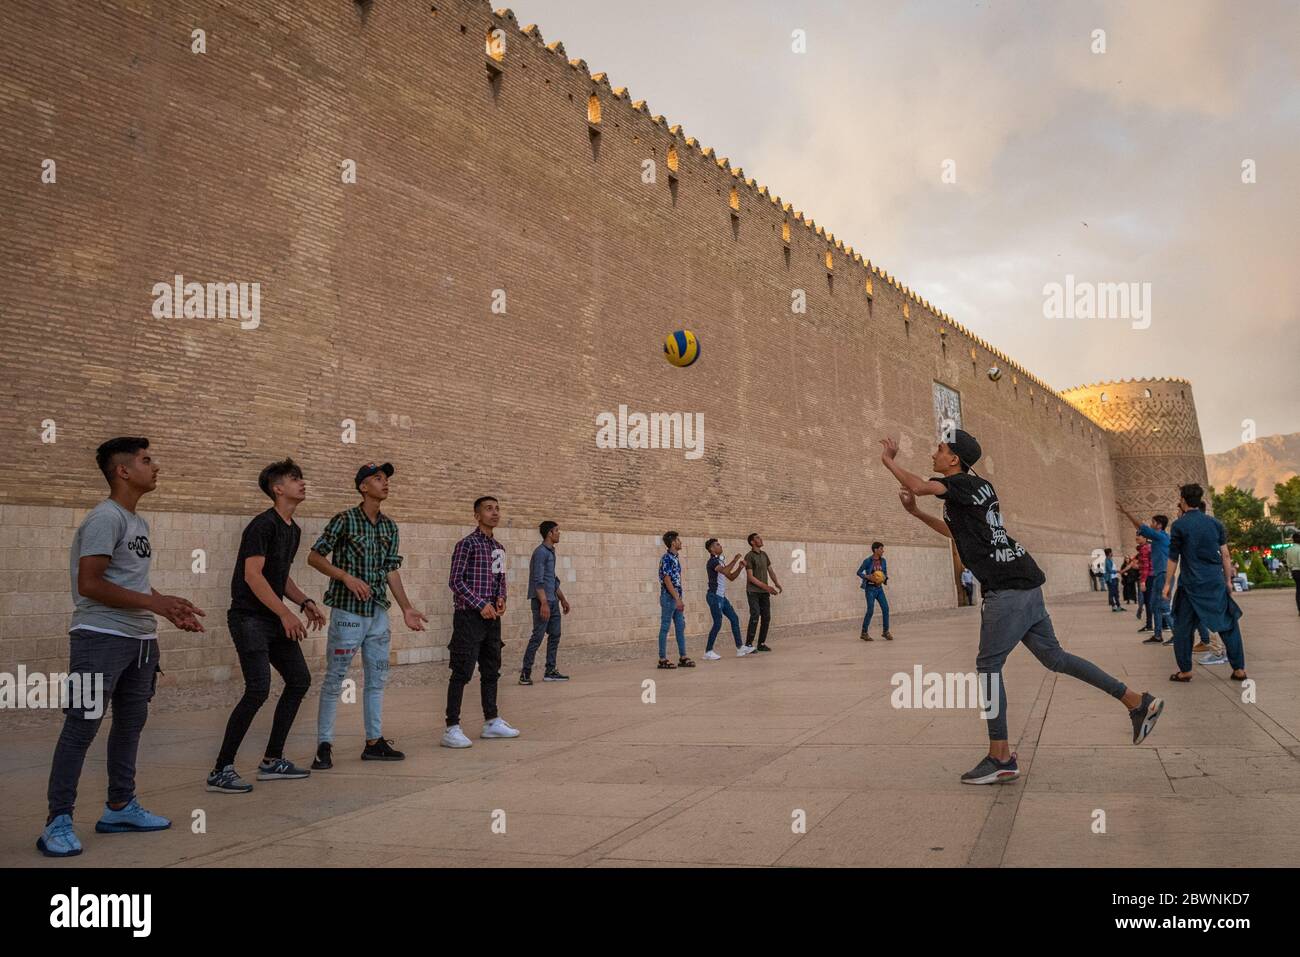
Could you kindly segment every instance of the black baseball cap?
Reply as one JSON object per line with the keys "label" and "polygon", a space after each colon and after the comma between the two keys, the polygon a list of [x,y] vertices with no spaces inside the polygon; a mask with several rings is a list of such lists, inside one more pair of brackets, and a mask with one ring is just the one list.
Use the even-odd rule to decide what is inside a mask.
{"label": "black baseball cap", "polygon": [[381,472],[390,477],[394,474],[394,466],[390,463],[386,463],[379,465],[373,462],[370,462],[360,468],[356,474],[355,480],[355,484],[358,489],[363,481],[372,476]]}
{"label": "black baseball cap", "polygon": [[946,443],[951,451],[956,455],[963,466],[968,469],[972,468],[982,456],[982,449],[975,438],[963,430],[959,429],[954,431],[952,439]]}

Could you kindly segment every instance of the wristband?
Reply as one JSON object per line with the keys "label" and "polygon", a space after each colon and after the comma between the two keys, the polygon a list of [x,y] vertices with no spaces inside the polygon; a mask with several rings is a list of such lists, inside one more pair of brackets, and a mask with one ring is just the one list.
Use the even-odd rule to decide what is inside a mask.
{"label": "wristband", "polygon": [[300,612],[305,613],[306,606],[309,604],[315,604],[314,598],[308,597],[299,605],[300,609]]}

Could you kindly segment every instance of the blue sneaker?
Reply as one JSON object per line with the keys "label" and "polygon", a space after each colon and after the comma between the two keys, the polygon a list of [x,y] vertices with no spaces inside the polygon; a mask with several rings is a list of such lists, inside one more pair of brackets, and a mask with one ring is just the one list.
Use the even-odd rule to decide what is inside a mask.
{"label": "blue sneaker", "polygon": [[171,822],[166,818],[152,813],[142,808],[137,799],[133,798],[126,806],[119,810],[114,810],[106,806],[103,814],[94,829],[100,833],[156,831],[170,828]]}
{"label": "blue sneaker", "polygon": [[83,848],[75,833],[71,816],[64,813],[55,817],[46,827],[36,843],[37,849],[43,854],[50,857],[68,857],[81,855]]}

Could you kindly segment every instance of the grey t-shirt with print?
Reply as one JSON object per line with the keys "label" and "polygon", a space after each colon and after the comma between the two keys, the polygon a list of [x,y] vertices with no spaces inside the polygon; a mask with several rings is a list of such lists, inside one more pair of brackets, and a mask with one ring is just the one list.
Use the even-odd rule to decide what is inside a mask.
{"label": "grey t-shirt with print", "polygon": [[111,560],[104,574],[105,580],[120,587],[148,595],[152,591],[150,581],[151,549],[147,521],[108,498],[90,511],[75,533],[70,552],[70,576],[74,608],[71,630],[83,629],[108,635],[135,638],[155,637],[157,628],[154,613],[144,609],[112,608],[82,595],[78,591],[79,560],[84,556],[109,555]]}

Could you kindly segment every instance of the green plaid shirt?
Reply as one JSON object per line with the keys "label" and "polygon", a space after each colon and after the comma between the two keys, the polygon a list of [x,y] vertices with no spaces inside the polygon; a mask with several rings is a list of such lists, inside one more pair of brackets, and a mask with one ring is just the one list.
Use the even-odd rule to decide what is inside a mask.
{"label": "green plaid shirt", "polygon": [[386,609],[391,607],[387,592],[387,575],[400,567],[402,559],[399,553],[398,525],[381,512],[372,524],[359,505],[332,517],[313,547],[314,551],[326,557],[333,553],[332,564],[341,570],[367,583],[371,589],[371,600],[361,601],[348,590],[342,581],[331,579],[324,599],[325,605],[367,617],[375,616],[377,606]]}

